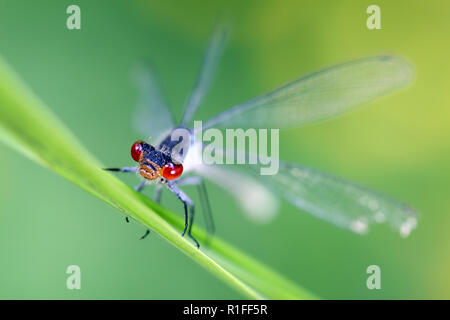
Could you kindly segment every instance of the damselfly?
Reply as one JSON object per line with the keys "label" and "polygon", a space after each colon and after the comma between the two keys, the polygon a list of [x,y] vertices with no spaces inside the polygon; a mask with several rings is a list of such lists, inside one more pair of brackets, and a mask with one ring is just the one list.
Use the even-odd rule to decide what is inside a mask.
{"label": "damselfly", "polygon": [[[416,227],[417,215],[412,208],[400,202],[341,179],[298,164],[280,162],[279,172],[272,176],[254,175],[250,169],[245,173],[230,167],[205,164],[191,161],[199,156],[199,145],[191,145],[188,151],[178,159],[172,157],[174,146],[179,142],[172,139],[173,129],[186,127],[192,135],[194,131],[190,126],[197,110],[210,86],[226,41],[227,33],[226,28],[216,28],[209,41],[197,81],[184,107],[184,113],[177,125],[160,91],[153,73],[146,69],[139,69],[137,75],[138,83],[142,96],[135,115],[139,126],[148,136],[156,138],[153,144],[138,140],[132,145],[131,156],[139,165],[135,167],[111,168],[105,170],[137,173],[144,179],[135,189],[139,192],[151,181],[156,183],[155,201],[159,202],[162,190],[164,186],[178,197],[184,205],[185,225],[182,236],[186,234],[200,247],[191,233],[194,217],[194,203],[180,187],[189,184],[198,186],[209,233],[215,232],[204,181],[204,177],[232,194],[251,217],[261,220],[270,218],[277,212],[278,198],[283,198],[298,208],[339,226],[357,233],[367,233],[369,224],[385,222],[401,233],[405,237]],[[413,80],[413,72],[409,64],[399,58],[391,56],[376,56],[337,65],[294,81],[278,89],[231,108],[204,122],[202,128],[290,128],[318,122],[343,114],[371,101],[408,85]]]}

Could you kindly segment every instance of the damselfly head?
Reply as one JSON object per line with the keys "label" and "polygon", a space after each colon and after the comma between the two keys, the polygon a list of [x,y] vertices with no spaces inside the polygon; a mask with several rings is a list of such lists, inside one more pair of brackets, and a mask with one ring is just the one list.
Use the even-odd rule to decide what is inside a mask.
{"label": "damselfly head", "polygon": [[160,177],[169,180],[173,180],[179,178],[183,171],[183,164],[174,162],[170,156],[161,150],[157,150],[152,145],[140,140],[133,143],[131,150],[131,155],[134,161],[141,163],[139,171],[140,175],[149,180],[154,180]]}

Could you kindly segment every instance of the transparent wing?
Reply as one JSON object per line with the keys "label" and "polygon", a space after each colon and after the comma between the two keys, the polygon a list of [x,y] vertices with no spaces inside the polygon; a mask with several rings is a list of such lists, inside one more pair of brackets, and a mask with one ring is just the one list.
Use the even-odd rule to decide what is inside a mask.
{"label": "transparent wing", "polygon": [[328,119],[348,112],[363,104],[385,95],[393,91],[404,87],[413,80],[413,72],[411,66],[400,58],[387,56],[367,58],[346,63],[329,68],[292,82],[278,89],[232,108],[210,119],[203,124],[204,128],[214,127],[267,128],[284,128],[295,127]]}
{"label": "transparent wing", "polygon": [[[367,232],[370,224],[386,223],[396,230],[405,238],[417,225],[417,213],[410,206],[366,188],[323,172],[297,164],[279,162],[279,171],[274,175],[261,175],[261,165],[230,166],[220,165],[207,165],[202,162],[201,146],[197,144],[190,149],[184,163],[186,171],[194,171],[225,189],[236,198],[246,212],[253,220],[262,221],[269,221],[277,214],[278,202],[277,198],[281,197],[295,206],[311,214],[338,226],[362,234]],[[228,153],[228,149],[215,149],[226,160],[230,156],[241,154],[248,156],[248,153],[237,150],[233,153]],[[269,163],[268,158],[259,157],[261,163]]]}
{"label": "transparent wing", "polygon": [[236,202],[242,207],[244,213],[253,221],[263,223],[271,221],[278,212],[279,201],[277,196],[258,179],[248,174],[243,174],[238,170],[229,166],[211,165],[203,165],[201,156],[202,150],[200,144],[194,144],[189,150],[183,163],[184,173],[192,172],[205,178],[220,187],[226,192],[235,198]]}
{"label": "transparent wing", "polygon": [[[370,224],[386,223],[396,230],[404,237],[408,236],[411,231],[417,226],[417,214],[414,209],[403,203],[355,184],[317,170],[296,164],[280,163],[279,173],[272,176],[261,176],[269,187],[271,187],[293,205],[320,218],[330,222],[340,227],[345,228],[357,233],[366,233]],[[259,174],[259,170],[253,166],[251,171],[255,174]]]}
{"label": "transparent wing", "polygon": [[132,77],[137,86],[138,92],[138,97],[133,116],[133,124],[144,137],[149,138],[153,141],[159,141],[163,135],[174,127],[174,122],[173,117],[164,98],[155,75],[152,71],[150,63],[141,61],[132,68]]}
{"label": "transparent wing", "polygon": [[184,107],[184,113],[182,119],[182,126],[186,126],[192,119],[198,107],[211,85],[221,56],[223,51],[227,36],[227,30],[224,25],[219,25],[214,31],[211,37],[204,56],[200,72],[195,85]]}
{"label": "transparent wing", "polygon": [[278,212],[279,202],[277,196],[273,195],[270,189],[258,180],[248,175],[243,175],[237,170],[223,166],[204,166],[196,169],[197,173],[220,187],[225,191],[234,197],[245,213],[250,219],[256,222],[263,223],[269,222],[275,217]]}

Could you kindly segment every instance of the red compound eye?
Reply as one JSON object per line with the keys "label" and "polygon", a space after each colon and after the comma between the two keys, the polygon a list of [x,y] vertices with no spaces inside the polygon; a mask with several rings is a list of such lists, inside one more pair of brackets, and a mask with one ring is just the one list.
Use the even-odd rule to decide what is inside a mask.
{"label": "red compound eye", "polygon": [[144,142],[140,141],[137,141],[132,145],[131,150],[131,155],[133,159],[137,162],[139,162],[140,159],[143,151],[142,143]]}
{"label": "red compound eye", "polygon": [[162,176],[166,179],[171,180],[176,179],[181,175],[183,171],[183,167],[182,164],[178,164],[168,163],[163,167],[162,172]]}

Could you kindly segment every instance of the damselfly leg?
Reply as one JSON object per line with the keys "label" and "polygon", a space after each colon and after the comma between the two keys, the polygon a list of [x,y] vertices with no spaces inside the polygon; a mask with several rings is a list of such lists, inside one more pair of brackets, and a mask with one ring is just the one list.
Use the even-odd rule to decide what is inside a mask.
{"label": "damselfly leg", "polygon": [[177,181],[177,185],[181,186],[182,185],[196,185],[199,193],[202,209],[205,219],[205,224],[208,236],[213,236],[215,232],[215,227],[214,222],[212,217],[212,213],[209,199],[204,181],[201,177],[197,176],[189,176],[191,177],[182,178]]}
{"label": "damselfly leg", "polygon": [[140,240],[142,240],[146,238],[150,233],[150,229],[146,229],[146,230],[143,236],[141,236]]}
{"label": "damselfly leg", "polygon": [[[137,167],[123,167],[119,168],[106,168],[103,170],[115,172],[136,173],[137,171]],[[140,192],[144,189],[148,182],[147,180],[143,180],[141,183],[134,188],[135,191]],[[141,240],[147,237],[151,230],[147,229],[144,235],[140,238]],[[160,195],[159,196],[155,196],[155,201],[159,203],[159,201]],[[129,216],[125,217],[126,222],[129,223],[129,218],[127,217]]]}
{"label": "damselfly leg", "polygon": [[[192,239],[197,247],[198,248],[200,247],[198,241],[192,236],[191,231],[194,220],[195,210],[193,201],[178,187],[176,182],[170,182],[164,179],[164,182],[158,182],[156,186],[154,200],[155,202],[159,203],[161,199],[162,185],[164,183],[168,188],[172,192],[183,202],[185,214],[185,224],[184,229],[181,235],[183,237],[186,233]],[[180,179],[180,184],[187,185],[197,185],[199,189],[200,197],[202,201],[203,210],[205,214],[205,218],[208,232],[210,234],[214,234],[214,225],[212,219],[209,201],[204,183],[200,177],[189,177],[184,179]],[[133,167],[123,167],[121,168],[107,168],[103,170],[118,172],[137,172],[137,168]],[[148,183],[148,180],[144,180],[133,189],[138,192],[142,191]],[[140,239],[146,238],[150,232],[148,228],[144,234]],[[128,216],[125,221],[129,222]]]}
{"label": "damselfly leg", "polygon": [[103,170],[115,172],[122,172],[131,173],[135,173],[137,172],[137,168],[135,167],[122,167],[120,168],[107,168],[103,169]]}
{"label": "damselfly leg", "polygon": [[143,180],[141,183],[134,188],[135,191],[140,192],[144,189],[148,182],[147,180]]}
{"label": "damselfly leg", "polygon": [[162,191],[162,184],[160,183],[158,183],[155,188],[155,191],[154,200],[156,203],[160,203],[161,199]]}
{"label": "damselfly leg", "polygon": [[[136,167],[122,167],[120,168],[104,168],[103,170],[107,171],[116,172],[134,173],[138,172]],[[125,218],[125,219],[127,223],[129,223],[129,219],[127,215]]]}
{"label": "damselfly leg", "polygon": [[183,202],[185,214],[185,226],[181,236],[183,236],[187,233],[190,238],[194,241],[194,242],[198,249],[200,246],[197,240],[192,236],[191,231],[194,220],[195,209],[193,201],[173,182],[166,181],[165,183],[169,190],[171,191]]}

